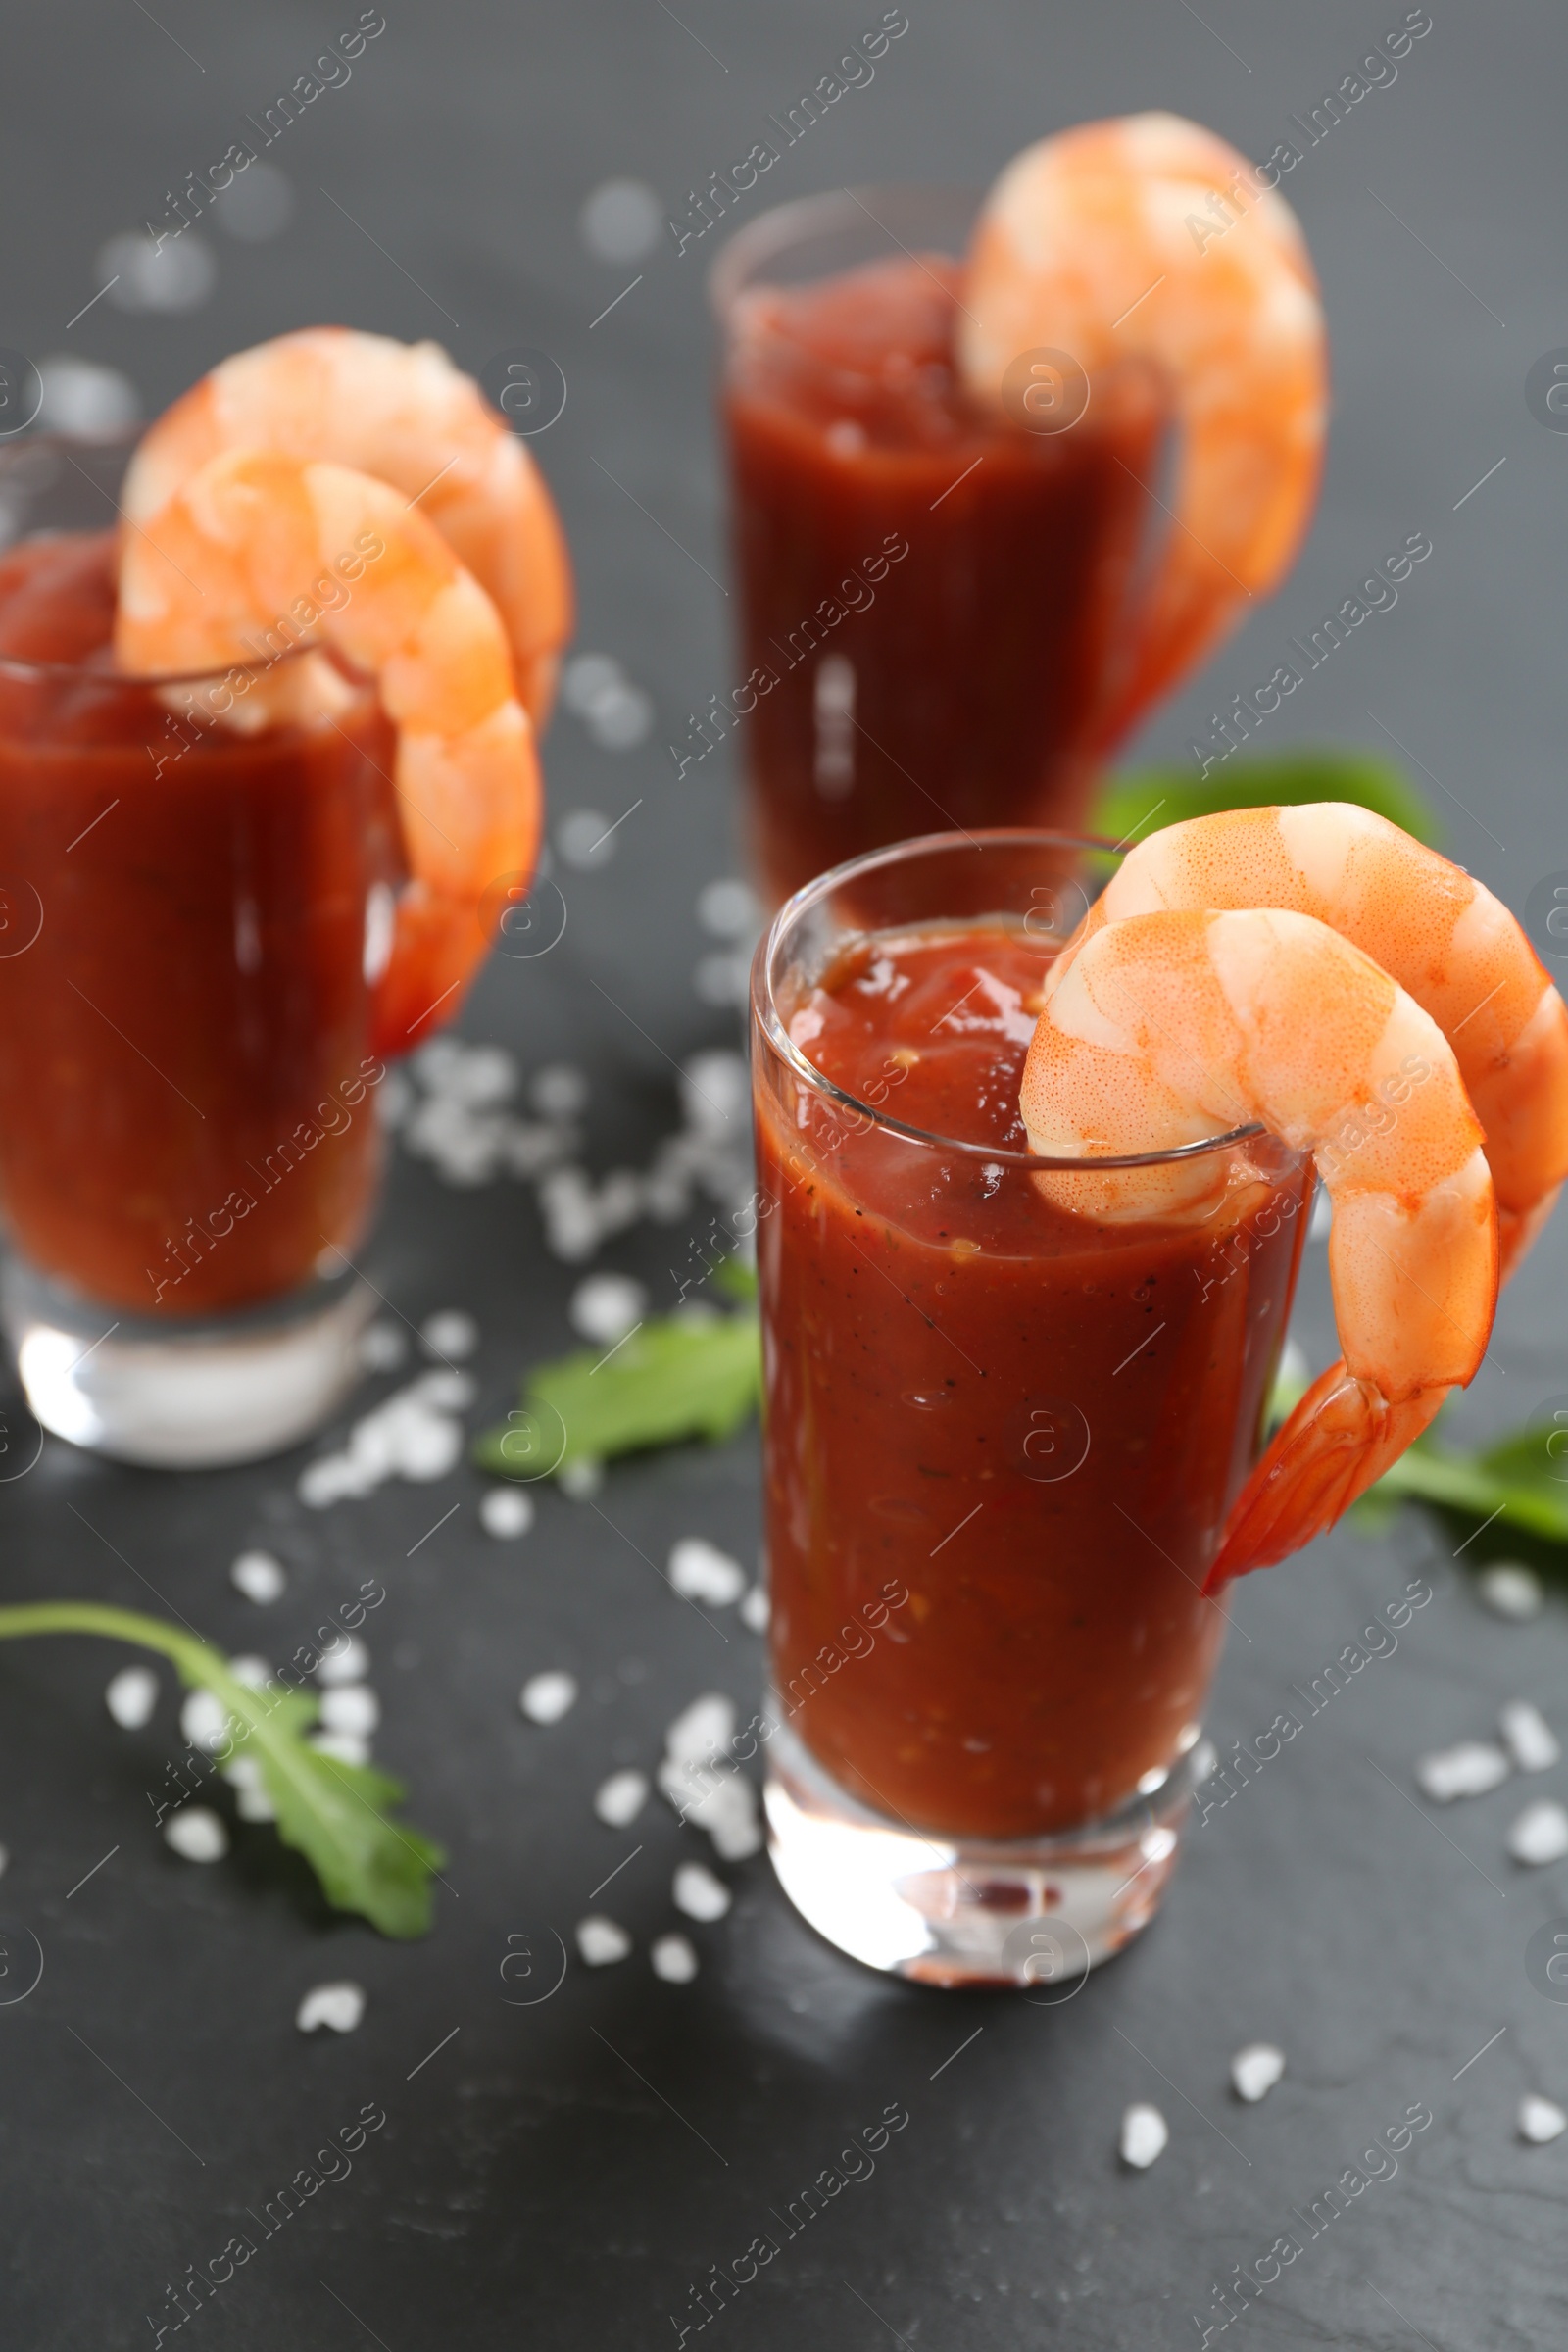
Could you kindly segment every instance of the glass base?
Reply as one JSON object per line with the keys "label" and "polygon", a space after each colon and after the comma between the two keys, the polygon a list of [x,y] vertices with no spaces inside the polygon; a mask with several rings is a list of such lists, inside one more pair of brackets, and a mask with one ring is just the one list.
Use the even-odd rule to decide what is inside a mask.
{"label": "glass base", "polygon": [[1100,1822],[1035,1838],[991,1842],[925,1836],[866,1808],[837,1786],[786,1724],[769,1740],[765,1799],[772,1863],[784,1890],[808,1922],[838,1948],[871,1967],[940,1986],[1028,1986],[1037,1999],[1063,2000],[1150,1922],[1174,1868],[1180,1832],[1195,1783],[1192,1761],[1200,1745],[1176,1764],[1160,1789]]}
{"label": "glass base", "polygon": [[30,1409],[44,1428],[84,1447],[133,1463],[170,1468],[216,1467],[258,1459],[292,1446],[325,1422],[362,1377],[359,1342],[377,1304],[373,1291],[356,1276],[317,1281],[286,1298],[245,1313],[177,1323],[114,1313],[74,1297],[13,1258],[0,1273],[0,1326],[13,1352]]}

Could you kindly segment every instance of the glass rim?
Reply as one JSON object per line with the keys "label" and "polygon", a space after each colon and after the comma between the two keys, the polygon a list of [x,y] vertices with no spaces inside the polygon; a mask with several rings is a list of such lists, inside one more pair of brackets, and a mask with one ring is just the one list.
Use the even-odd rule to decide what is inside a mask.
{"label": "glass rim", "polygon": [[[886,866],[942,852],[955,853],[964,841],[976,848],[1056,848],[1124,857],[1126,847],[1100,836],[1037,828],[989,828],[965,833],[943,832],[917,836],[862,854],[832,868],[796,891],[775,913],[756,951],[750,991],[753,1014],[768,1045],[798,1078],[844,1109],[904,1141],[1024,1171],[1096,1172],[1170,1165],[1223,1151],[1270,1132],[1259,1121],[1249,1122],[1218,1135],[1143,1153],[1064,1156],[1038,1154],[938,1134],[894,1118],[829,1079],[790,1038],[775,996],[772,970],[786,928],[839,887]],[[899,928],[912,930],[919,924],[913,920]]]}
{"label": "glass rim", "polygon": [[[847,185],[788,200],[769,208],[729,235],[712,259],[707,274],[707,292],[711,309],[720,319],[726,318],[738,294],[744,290],[757,264],[774,258],[802,239],[867,215],[870,201],[919,197],[920,201],[967,206],[971,221],[986,194],[979,183],[936,181],[883,181],[852,187]],[[871,226],[882,227],[874,214],[869,214]]]}
{"label": "glass rim", "polygon": [[[0,652],[0,675],[24,682],[75,682],[118,689],[219,685],[235,676],[245,676],[247,686],[306,653],[326,650],[318,642],[290,646],[281,653],[226,662],[217,667],[133,674],[84,662],[53,662]],[[135,423],[96,435],[54,431],[27,431],[0,441],[0,477],[8,463],[39,450],[68,458],[74,448],[98,455],[134,452],[147,428]],[[0,561],[36,539],[98,536],[86,528],[79,531],[49,529],[20,534],[0,548]],[[124,520],[118,499],[105,492],[121,520]]]}

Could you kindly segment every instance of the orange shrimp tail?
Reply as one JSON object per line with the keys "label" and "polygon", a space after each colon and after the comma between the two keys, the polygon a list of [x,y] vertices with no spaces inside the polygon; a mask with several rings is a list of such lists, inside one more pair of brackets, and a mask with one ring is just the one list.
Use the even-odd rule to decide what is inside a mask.
{"label": "orange shrimp tail", "polygon": [[397,907],[391,956],[373,991],[371,1014],[371,1051],[383,1059],[406,1054],[457,1016],[469,983],[487,955],[491,942],[482,929],[478,906],[464,900],[436,896],[416,883],[403,892]]}
{"label": "orange shrimp tail", "polygon": [[1372,1383],[1349,1373],[1343,1358],[1317,1379],[1277,1433],[1233,1508],[1204,1590],[1211,1593],[1233,1578],[1279,1562],[1333,1526],[1355,1499],[1376,1482],[1434,1419],[1449,1392],[1446,1386],[1430,1387],[1397,1403],[1391,1403]]}
{"label": "orange shrimp tail", "polygon": [[1526,1209],[1509,1208],[1498,1202],[1498,1284],[1504,1283],[1510,1278],[1550,1217],[1562,1187],[1555,1185]]}

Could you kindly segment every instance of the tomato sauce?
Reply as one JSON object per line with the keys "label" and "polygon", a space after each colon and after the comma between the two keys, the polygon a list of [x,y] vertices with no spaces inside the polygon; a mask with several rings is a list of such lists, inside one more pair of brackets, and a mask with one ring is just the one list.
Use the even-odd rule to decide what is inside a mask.
{"label": "tomato sauce", "polygon": [[113,672],[114,538],[68,533],[28,540],[0,559],[0,1205],[12,1242],[32,1265],[107,1307],[183,1317],[256,1304],[303,1284],[330,1246],[354,1247],[369,1211],[378,1165],[367,962],[367,906],[373,885],[399,879],[392,730],[366,690],[334,721],[242,733],[173,713],[154,690]]}
{"label": "tomato sauce", "polygon": [[[905,1139],[863,1114],[840,1110],[789,1074],[759,1086],[760,1245],[765,1365],[765,1487],[775,1691],[795,1731],[839,1783],[875,1811],[934,1833],[1006,1840],[1102,1818],[1158,1782],[1195,1738],[1225,1617],[1200,1592],[1226,1512],[1255,1456],[1310,1198],[1311,1168],[1266,1136],[1233,1147],[1225,1213],[1202,1224],[1097,1225],[1051,1204],[1025,1167]],[[1016,1098],[1047,961],[1023,933],[981,925],[887,936],[852,949],[786,1011],[792,1039],[823,1075],[863,1103],[934,1137],[1027,1152]]]}
{"label": "tomato sauce", "polygon": [[962,275],[956,263],[935,256],[881,262],[803,288],[750,293],[738,311],[722,402],[731,462],[743,660],[750,673],[733,706],[743,715],[753,829],[764,877],[777,899],[858,853],[934,829],[1023,824],[1080,830],[1104,750],[1102,712],[1131,651],[1127,617],[1166,413],[1152,378],[1132,368],[1098,383],[1088,411],[1070,430],[1046,435],[975,406],[959,383],[954,348]]}

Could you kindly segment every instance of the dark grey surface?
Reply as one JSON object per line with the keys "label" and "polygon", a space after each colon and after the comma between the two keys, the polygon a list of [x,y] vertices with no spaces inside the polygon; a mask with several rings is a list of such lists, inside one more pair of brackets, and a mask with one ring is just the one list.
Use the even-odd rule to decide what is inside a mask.
{"label": "dark grey surface", "polygon": [[[1512,2130],[1522,2090],[1568,2094],[1568,2016],[1526,1982],[1525,1941],[1568,1903],[1563,1868],[1525,1874],[1502,1851],[1521,1783],[1432,1823],[1406,1795],[1419,1750],[1489,1726],[1517,1691],[1561,1711],[1568,1644],[1560,1601],[1528,1633],[1483,1614],[1443,1532],[1411,1518],[1381,1544],[1348,1533],[1239,1590],[1213,1728],[1250,1737],[1416,1574],[1436,1598],[1254,1784],[1195,1835],[1163,1919],[1063,2009],[908,1989],[841,1962],[794,1920],[759,1859],[685,1988],[650,1975],[675,1860],[707,1843],[655,1808],[624,1838],[593,1821],[588,1797],[612,1759],[653,1763],[664,1723],[704,1688],[755,1697],[760,1646],[726,1616],[722,1648],[644,1562],[697,1531],[749,1557],[758,1537],[754,1445],[616,1471],[596,1512],[549,1494],[523,1545],[484,1538],[471,1474],[307,1515],[291,1498],[297,1461],[185,1480],[113,1470],[57,1446],[0,1496],[7,1592],[148,1600],[144,1578],[218,1641],[283,1654],[368,1572],[390,1588],[369,1631],[386,1718],[376,1745],[452,1853],[433,1936],[404,1948],[329,1917],[264,1830],[208,1872],[161,1848],[145,1796],[177,1745],[171,1693],[145,1734],[117,1733],[101,1710],[107,1647],[36,1643],[0,1652],[0,1912],[43,1942],[43,1983],[0,2017],[6,2343],[26,2348],[145,2344],[168,2282],[208,2259],[368,2100],[387,2127],[190,2325],[214,2346],[660,2345],[712,2263],[731,2261],[892,2100],[910,2125],[714,2326],[735,2346],[1134,2347],[1197,2342],[1213,2282],[1259,2255],[1413,2101],[1436,2121],[1248,2314],[1254,2342],[1476,2350],[1560,2341],[1567,2144],[1527,2150]],[[640,808],[604,871],[567,878],[568,934],[545,962],[493,968],[462,1027],[592,1071],[594,1167],[638,1159],[672,1121],[668,1058],[731,1033],[691,992],[699,885],[734,865],[728,780],[717,759],[679,786],[660,746],[692,702],[729,683],[706,314],[702,249],[658,255],[610,318],[588,324],[635,271],[589,261],[574,224],[592,185],[630,172],[673,202],[823,71],[861,21],[825,8],[410,6],[274,151],[299,197],[294,224],[272,244],[212,239],[220,278],[207,306],[173,318],[91,309],[94,254],[312,62],[327,14],[118,3],[11,16],[0,109],[7,344],[113,362],[155,408],[231,347],[323,317],[446,341],[468,366],[522,341],[550,348],[570,380],[567,413],[539,446],[576,547],[584,645],[611,648],[659,700],[655,739],[615,758],[558,720],[547,754],[554,809]],[[1435,28],[1287,182],[1320,262],[1334,339],[1337,414],[1322,511],[1293,582],[1149,736],[1177,753],[1214,702],[1255,682],[1386,548],[1424,528],[1435,556],[1281,712],[1273,737],[1398,738],[1433,778],[1453,850],[1520,907],[1563,848],[1561,556],[1568,442],[1526,413],[1525,369],[1562,338],[1560,113],[1568,28],[1546,9],[1435,5]],[[1027,138],[1087,115],[1167,103],[1263,155],[1402,9],[909,4],[910,32],[769,177],[768,199],[879,175],[983,179]],[[486,1417],[522,1362],[564,1344],[569,1288],[517,1187],[459,1195],[401,1165],[380,1254],[403,1312],[462,1302],[481,1317]],[[1564,1385],[1562,1228],[1507,1299],[1465,1423],[1495,1427]],[[595,1885],[641,1839],[613,1893],[638,1954],[530,2009],[506,2005],[507,1936],[568,1934]],[[369,1988],[362,2031],[303,2041],[291,2016],[308,1984],[344,1974]],[[227,1560],[260,1540],[293,1566],[287,1600],[264,1616],[227,1588]],[[1117,2169],[1116,2121],[1135,2096],[1166,2110],[1172,2146],[1147,2177]],[[1283,2043],[1291,2071],[1261,2109],[1229,2097],[1229,2053],[1256,2035]],[[585,1698],[548,1734],[515,1711],[523,1673],[559,1663],[582,1677]],[[643,1229],[605,1256],[664,1286],[666,1239]],[[1298,1324],[1317,1363],[1330,1347],[1319,1251]],[[462,1510],[410,1560],[408,1547],[453,1501]]]}

